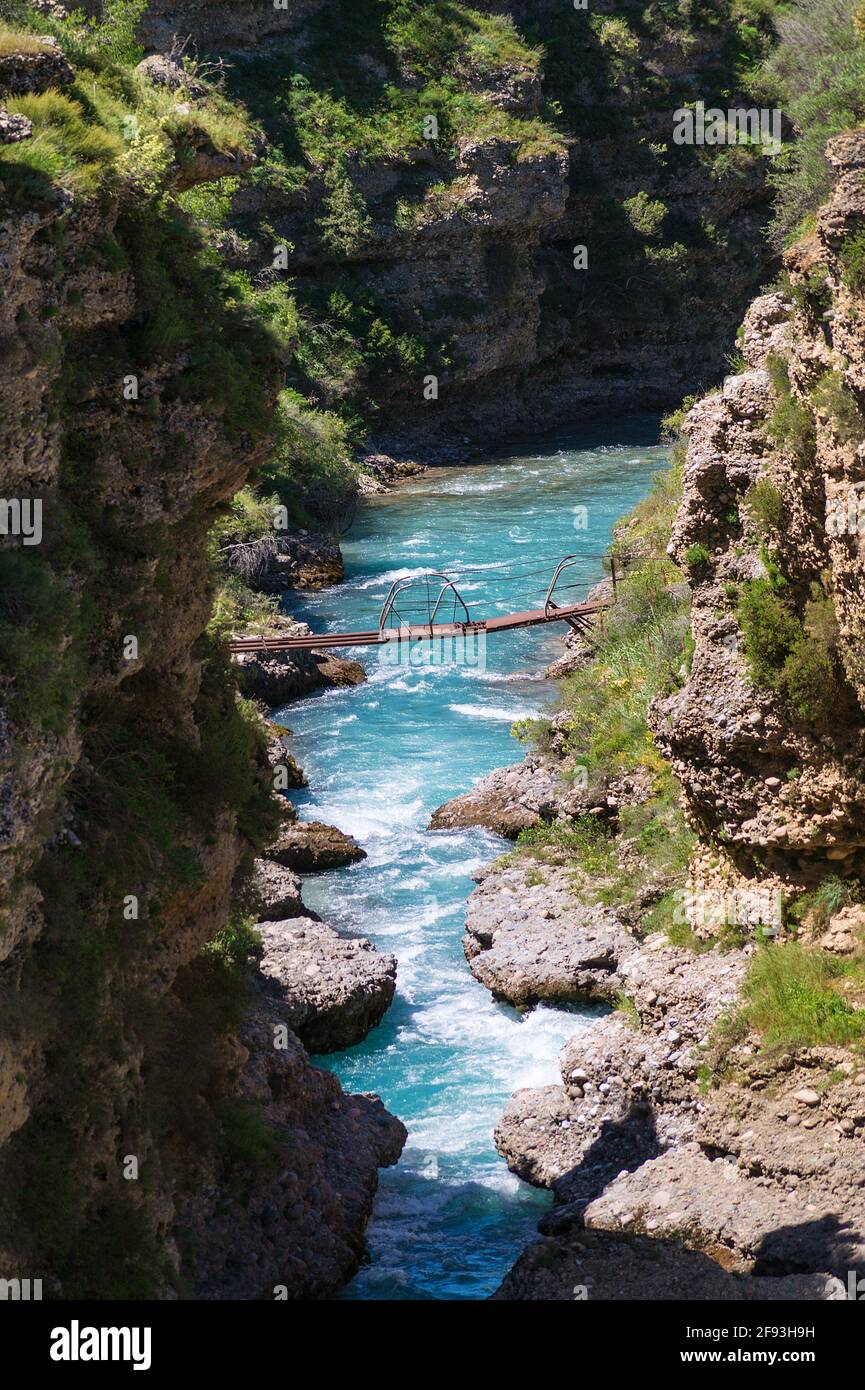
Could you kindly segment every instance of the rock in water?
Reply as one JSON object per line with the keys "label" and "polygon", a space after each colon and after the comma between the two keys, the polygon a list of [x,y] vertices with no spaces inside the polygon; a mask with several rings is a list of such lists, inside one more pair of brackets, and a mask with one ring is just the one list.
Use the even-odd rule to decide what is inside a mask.
{"label": "rock in water", "polygon": [[286,1021],[310,1052],[329,1052],[346,1048],[362,1040],[384,1015],[395,994],[396,958],[379,953],[367,939],[343,937],[327,925],[307,917],[297,917],[283,922],[261,922],[258,927],[266,947],[260,967],[274,997],[278,999]]}
{"label": "rock in water", "polygon": [[304,873],[341,867],[366,858],[366,853],[354,838],[334,827],[320,822],[304,822],[298,821],[283,828],[278,839],[266,854],[266,858],[299,873]]}
{"label": "rock in water", "polygon": [[[329,652],[301,651],[266,651],[241,653],[235,657],[240,688],[246,696],[260,700],[272,708],[285,704],[326,686],[360,685],[367,677],[361,662]],[[283,617],[274,622],[264,635],[270,637],[309,635],[309,625]]]}
{"label": "rock in water", "polygon": [[481,779],[471,791],[453,798],[440,806],[433,812],[429,828],[433,830],[480,826],[507,838],[516,839],[520,832],[552,818],[556,803],[556,778],[549,770],[535,763],[527,762],[499,769]]}

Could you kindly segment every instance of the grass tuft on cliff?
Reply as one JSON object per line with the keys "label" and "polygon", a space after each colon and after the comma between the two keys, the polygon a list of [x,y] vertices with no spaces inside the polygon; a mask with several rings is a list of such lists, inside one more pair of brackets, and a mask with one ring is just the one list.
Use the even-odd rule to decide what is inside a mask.
{"label": "grass tuft on cliff", "polygon": [[16,0],[0,0],[0,15],[18,21],[14,30],[7,22],[0,30],[4,51],[39,52],[39,34],[52,36],[73,67],[75,78],[62,92],[52,89],[41,93],[4,96],[4,108],[33,121],[33,137],[1,148],[0,173],[8,196],[22,200],[49,196],[51,186],[58,184],[81,195],[90,195],[102,188],[135,185],[152,193],[165,188],[172,166],[188,162],[204,139],[222,153],[246,154],[252,151],[256,131],[243,107],[229,101],[215,85],[195,76],[203,92],[190,107],[183,91],[167,92],[135,71],[145,52],[136,39],[136,25],[146,7],[146,0],[107,0],[101,19],[88,19],[81,14],[44,13]]}
{"label": "grass tuft on cliff", "polygon": [[722,1027],[721,1036],[729,1045],[753,1032],[759,1033],[766,1049],[859,1043],[865,1036],[865,1010],[845,996],[845,991],[860,997],[865,981],[865,966],[861,960],[847,960],[824,951],[805,949],[796,942],[763,945],[751,961],[742,989],[743,1005],[737,1014]]}
{"label": "grass tuft on cliff", "polygon": [[47,47],[40,38],[24,29],[8,23],[0,19],[0,55],[16,54],[35,55],[45,52]]}

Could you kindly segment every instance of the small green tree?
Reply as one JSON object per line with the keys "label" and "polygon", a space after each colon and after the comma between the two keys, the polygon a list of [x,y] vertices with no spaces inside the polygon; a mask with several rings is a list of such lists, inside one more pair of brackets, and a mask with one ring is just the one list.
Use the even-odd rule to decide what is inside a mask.
{"label": "small green tree", "polygon": [[319,220],[319,230],[323,241],[329,249],[341,255],[350,255],[356,251],[370,231],[371,223],[364,201],[354,187],[342,162],[338,160],[324,175],[326,190],[323,213]]}

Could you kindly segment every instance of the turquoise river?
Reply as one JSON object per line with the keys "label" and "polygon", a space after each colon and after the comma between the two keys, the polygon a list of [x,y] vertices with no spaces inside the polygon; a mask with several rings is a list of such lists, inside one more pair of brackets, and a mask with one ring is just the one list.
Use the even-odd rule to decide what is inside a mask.
{"label": "turquoise river", "polygon": [[[525,1015],[494,1001],[469,972],[460,940],[474,873],[508,846],[483,830],[428,832],[431,811],[490,771],[522,756],[510,726],[549,707],[556,689],[542,679],[545,665],[561,651],[558,625],[491,636],[476,664],[415,667],[382,663],[378,649],[351,651],[365,664],[369,679],[360,687],[322,691],[277,713],[294,730],[292,749],[308,775],[309,787],[293,795],[302,817],[333,823],[358,838],[369,857],[353,867],[305,879],[304,901],[344,933],[365,935],[398,959],[398,992],[390,1012],[361,1045],[317,1061],[336,1072],[347,1090],[377,1092],[408,1127],[409,1138],[399,1166],[383,1171],[368,1239],[370,1260],[340,1297],[352,1299],[480,1299],[490,1295],[527,1241],[551,1198],[514,1178],[493,1148],[493,1127],[513,1089],[558,1081],[557,1051],[591,1014],[539,1006]],[[291,605],[316,631],[375,629],[382,602],[394,578],[440,571],[459,576],[459,588],[474,614],[486,616],[543,605],[546,573],[564,553],[584,554],[576,579],[598,580],[614,522],[641,498],[665,457],[655,422],[641,417],[562,434],[481,463],[433,469],[392,493],[366,501],[343,544],[347,581]]]}

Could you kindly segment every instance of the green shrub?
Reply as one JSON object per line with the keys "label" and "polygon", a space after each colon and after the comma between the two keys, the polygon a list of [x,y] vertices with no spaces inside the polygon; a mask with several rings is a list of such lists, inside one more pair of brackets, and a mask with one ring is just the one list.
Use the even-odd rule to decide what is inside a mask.
{"label": "green shrub", "polygon": [[806,467],[813,461],[816,449],[816,435],[814,422],[811,412],[793,396],[786,361],[777,355],[770,355],[767,360],[767,369],[778,399],[767,426],[771,438],[792,456],[801,467]]}
{"label": "green shrub", "polygon": [[323,212],[318,221],[319,231],[326,248],[342,256],[349,256],[359,249],[371,228],[371,221],[363,200],[354,188],[343,165],[336,163],[325,172],[326,193]]}
{"label": "green shrub", "polygon": [[782,526],[785,513],[783,497],[780,491],[769,479],[764,477],[757,480],[749,489],[745,496],[745,503],[763,536],[776,534]]}
{"label": "green shrub", "polygon": [[688,568],[693,571],[697,571],[705,569],[708,565],[711,559],[711,553],[706,546],[701,543],[695,543],[687,549],[685,558]]}
{"label": "green shrub", "polygon": [[336,529],[343,525],[352,508],[357,490],[358,469],[352,457],[352,428],[335,413],[312,409],[298,392],[288,390],[281,393],[278,403],[274,448],[269,460],[262,470],[262,478],[282,503],[300,519],[310,518],[321,527]]}
{"label": "green shrub", "polygon": [[80,610],[71,588],[57,575],[43,557],[35,558],[32,549],[0,549],[0,664],[3,674],[0,686],[6,685],[5,702],[16,721],[59,734],[65,732],[77,700],[84,663]]}
{"label": "green shrub", "polygon": [[233,633],[248,631],[257,634],[262,634],[272,627],[279,611],[278,597],[258,593],[249,588],[240,578],[234,575],[227,575],[220,580],[216,590],[212,615],[207,633],[217,642],[224,641]]}
{"label": "green shrub", "polygon": [[804,636],[795,643],[780,674],[779,687],[795,710],[804,718],[816,720],[836,712],[843,693],[838,653],[839,632],[832,598],[815,587],[816,595],[806,603],[804,622]]}
{"label": "green shrub", "polygon": [[244,1178],[251,1177],[255,1172],[272,1170],[279,1161],[283,1147],[277,1130],[267,1122],[252,1102],[241,1098],[226,1098],[217,1105],[217,1114],[221,1124],[224,1157],[229,1169],[240,1168]]}
{"label": "green shrub", "polygon": [[511,734],[516,740],[529,746],[540,752],[548,751],[553,728],[551,719],[533,717],[515,721],[511,728]]}
{"label": "green shrub", "polygon": [[798,898],[789,908],[789,916],[797,923],[807,922],[819,931],[825,930],[831,918],[844,907],[856,900],[857,886],[834,875],[828,875],[816,888]]}
{"label": "green shrub", "polygon": [[188,819],[206,829],[212,826],[214,813],[220,806],[235,811],[239,832],[258,850],[274,837],[280,822],[279,800],[272,794],[272,782],[265,754],[267,739],[261,716],[253,702],[237,698],[226,655],[217,652],[206,638],[199,643],[200,654],[208,654],[195,710],[199,734],[198,746],[173,744],[171,750],[183,810]]}
{"label": "green shrub", "polygon": [[132,68],[144,57],[144,51],[137,39],[138,24],[147,8],[147,0],[102,0],[99,15],[85,19],[79,8],[66,15],[40,15],[39,21],[47,31],[56,34],[75,62],[99,70],[107,67],[117,69]]}
{"label": "green shrub", "polygon": [[[593,632],[594,658],[563,682],[561,701],[567,715],[564,776],[588,770],[587,795],[596,795],[612,776],[640,768],[650,773],[654,789],[644,804],[623,809],[618,836],[594,817],[584,817],[572,825],[554,824],[523,833],[518,846],[534,857],[577,866],[592,880],[591,891],[598,903],[630,903],[649,877],[664,883],[679,874],[690,857],[695,839],[686,827],[669,769],[655,746],[647,724],[647,706],[656,695],[675,688],[687,657],[688,625],[687,594],[680,575],[666,555],[670,524],[678,503],[681,481],[681,451],[675,449],[669,466],[656,476],[649,496],[632,513],[628,527],[619,532],[632,560],[618,587],[618,601]],[[544,746],[550,722],[523,721],[518,732]],[[642,867],[639,876],[632,869],[637,857]]]}
{"label": "green shrub", "polygon": [[205,402],[218,411],[228,433],[265,436],[275,428],[270,392],[275,383],[283,344],[271,324],[249,312],[245,281],[227,271],[198,229],[192,227],[170,202],[153,207],[146,202],[133,202],[123,213],[116,230],[134,268],[141,313],[137,331],[126,335],[127,353],[142,361],[168,357],[183,351],[188,365],[171,381],[173,391],[182,399]]}
{"label": "green shrub", "polygon": [[486,81],[514,70],[533,73],[540,69],[541,51],[527,44],[518,31],[510,16],[486,13],[458,3],[438,4],[413,3],[409,0],[392,0],[387,21],[387,36],[399,60],[417,75],[428,79],[450,69],[465,77],[471,74]]}
{"label": "green shrub", "polygon": [[[0,54],[38,54],[46,51],[46,45],[35,35],[22,28],[15,27],[5,22],[0,19]],[[25,13],[22,5],[21,14]]]}
{"label": "green shrub", "polygon": [[858,295],[865,295],[865,228],[846,239],[839,254],[839,260],[844,281],[853,292]]}
{"label": "green shrub", "polygon": [[632,996],[621,993],[616,995],[614,1002],[614,1008],[617,1012],[621,1013],[627,1022],[637,1030],[640,1026],[640,1016],[635,1001]]}
{"label": "green shrub", "polygon": [[274,524],[280,503],[276,496],[265,496],[255,491],[250,487],[245,487],[233,497],[229,505],[228,512],[215,523],[211,531],[211,539],[219,545],[226,543],[247,543],[263,539],[274,535]]}
{"label": "green shrub", "polygon": [[852,25],[853,0],[834,0],[814,5],[813,0],[790,0],[778,9],[775,22],[778,38],[753,90],[761,104],[781,105],[796,131],[796,137],[773,162],[770,178],[775,190],[774,236],[777,243],[788,242],[799,235],[803,222],[823,204],[834,183],[834,174],[825,157],[826,142],[834,135],[865,121],[865,47]]}
{"label": "green shrub", "polygon": [[737,615],[744,639],[744,648],[754,682],[778,691],[802,718],[814,721],[828,717],[844,694],[838,655],[838,631],[832,598],[816,586],[814,596],[806,603],[803,623],[797,618],[782,591],[771,577],[746,582],[740,593]]}
{"label": "green shrub", "polygon": [[521,831],[517,843],[519,847],[547,861],[558,863],[573,863],[590,876],[601,876],[610,871],[615,862],[614,852],[609,833],[596,817],[584,816],[569,824],[558,822]]}
{"label": "green shrub", "polygon": [[825,267],[816,267],[794,282],[788,272],[783,273],[781,279],[781,288],[784,294],[792,300],[800,313],[821,317],[830,307],[832,296]]}
{"label": "green shrub", "polygon": [[81,103],[57,91],[51,90],[45,92],[4,98],[4,105],[11,112],[27,116],[34,125],[31,139],[3,148],[4,173],[9,167],[19,167],[54,181],[65,178],[85,192],[94,192],[103,173],[116,163],[125,148],[119,131],[107,129],[89,118]]}
{"label": "green shrub", "polygon": [[683,401],[680,407],[663,418],[661,424],[661,430],[662,438],[674,444],[679,438],[685,418],[697,400],[697,396],[688,396]]}
{"label": "green shrub", "polygon": [[741,351],[736,350],[726,355],[726,361],[731,373],[735,375],[741,374],[748,370],[748,364],[744,356]]}
{"label": "green shrub", "polygon": [[775,591],[769,579],[755,579],[742,585],[736,615],[744,637],[744,649],[754,678],[757,684],[775,688],[782,668],[788,656],[803,637],[802,626]]}
{"label": "green shrub", "polygon": [[226,1036],[236,1029],[242,1021],[252,996],[252,964],[261,958],[264,945],[251,917],[234,917],[202,950],[199,960],[199,986],[208,999],[209,1029],[220,1036]]}
{"label": "green shrub", "polygon": [[813,393],[815,404],[829,415],[838,438],[842,443],[859,442],[865,437],[865,423],[856,396],[846,383],[842,372],[828,372],[818,384]]}
{"label": "green shrub", "polygon": [[647,238],[656,236],[661,230],[666,214],[666,206],[659,200],[653,200],[642,190],[635,195],[625,200],[623,207],[630,224],[635,231]]}
{"label": "green shrub", "polygon": [[838,686],[836,667],[831,655],[806,635],[795,643],[785,662],[778,681],[778,687],[798,714],[805,719],[815,720],[832,705]]}

